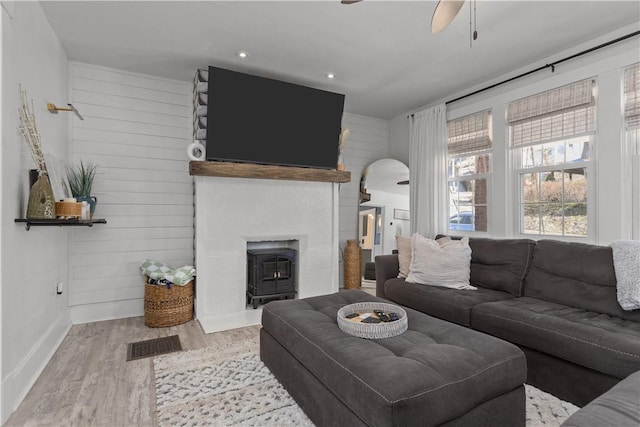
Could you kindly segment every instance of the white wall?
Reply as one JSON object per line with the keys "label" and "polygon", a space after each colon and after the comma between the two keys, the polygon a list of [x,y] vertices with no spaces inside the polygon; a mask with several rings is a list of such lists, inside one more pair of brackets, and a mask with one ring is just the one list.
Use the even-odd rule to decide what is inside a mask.
{"label": "white wall", "polygon": [[[489,190],[490,203],[489,234],[495,237],[512,237],[516,235],[514,220],[514,190],[510,184],[513,178],[508,169],[508,130],[505,124],[506,108],[510,101],[589,77],[596,77],[598,87],[597,104],[597,127],[595,156],[596,168],[595,192],[596,196],[595,212],[590,212],[590,220],[595,220],[595,235],[592,243],[607,244],[616,239],[631,238],[631,211],[620,207],[630,205],[623,203],[630,185],[629,178],[622,175],[629,159],[624,156],[624,139],[621,112],[622,105],[621,90],[621,70],[624,66],[640,61],[640,54],[638,36],[557,66],[553,74],[549,69],[447,106],[449,120],[488,108],[492,109],[493,125],[493,173]],[[452,95],[448,99],[462,95],[608,41],[637,30],[633,25],[588,42],[569,51],[563,52],[516,71]],[[408,112],[390,120],[391,153],[409,153]],[[437,102],[419,109],[437,104]]]}
{"label": "white wall", "polygon": [[[375,118],[346,113],[343,116],[342,127],[350,131],[344,150],[345,169],[351,172],[351,182],[340,186],[340,196],[339,221],[340,227],[339,234],[340,246],[343,250],[346,245],[346,239],[358,239],[358,222],[359,190],[360,178],[365,167],[376,160],[389,157],[389,136],[388,121]],[[343,269],[342,258],[340,258],[340,282],[342,287],[343,279]]]}
{"label": "white wall", "polygon": [[99,166],[93,190],[99,201],[94,217],[107,219],[107,224],[86,228],[73,228],[72,250],[68,265],[72,275],[69,293],[72,322],[77,323],[142,315],[144,287],[139,265],[143,259],[150,258],[178,266],[193,264],[193,180],[188,171],[187,146],[192,140],[192,84],[80,63],[71,63],[72,102],[84,117],[84,121],[73,120],[72,133],[72,157],[74,161],[93,162]]}
{"label": "white wall", "polygon": [[409,164],[409,128],[407,115],[403,114],[388,121],[389,131],[389,155],[390,157],[401,161],[407,165]]}
{"label": "white wall", "polygon": [[[3,378],[2,359],[3,361],[2,352],[3,348],[2,343],[2,291],[1,285],[2,283],[2,268],[3,264],[2,251],[2,244],[0,244],[0,382]],[[2,70],[4,61],[2,53],[3,51],[2,45],[3,35],[3,25],[4,17],[5,16],[0,16],[0,105],[2,105],[3,99],[3,86],[2,82],[3,74]],[[0,224],[3,224],[2,205],[3,194],[4,194],[2,185],[3,181],[1,171],[0,174]],[[5,421],[3,405],[0,403],[0,425]],[[3,131],[3,120],[1,112],[0,115],[0,135]],[[4,401],[3,400],[3,388],[0,384],[0,402]],[[2,165],[2,145],[0,142],[0,165]],[[0,243],[2,240],[2,228],[0,225]],[[0,11],[1,14],[4,15],[5,12]]]}
{"label": "white wall", "polygon": [[325,182],[316,182],[198,176],[196,182],[197,267],[198,271],[197,292],[197,318],[206,333],[260,323],[260,310],[246,309],[247,269],[247,247],[250,242],[297,241],[295,248],[298,252],[297,267],[297,298],[304,298],[336,292],[338,288],[338,228],[337,213],[338,201],[337,184]]}
{"label": "white wall", "polygon": [[53,115],[46,110],[46,102],[65,105],[68,101],[68,61],[38,2],[3,2],[2,17],[2,151],[1,175],[2,191],[0,233],[2,237],[1,261],[2,325],[2,423],[6,420],[22,399],[50,358],[70,327],[67,293],[57,296],[55,290],[56,279],[68,284],[67,261],[70,228],[38,227],[26,231],[23,224],[14,224],[13,218],[24,217],[28,196],[28,170],[34,167],[26,145],[18,130],[17,110],[19,103],[19,82],[33,100],[38,129],[42,139],[43,149],[63,159],[68,155],[68,139],[69,114]]}

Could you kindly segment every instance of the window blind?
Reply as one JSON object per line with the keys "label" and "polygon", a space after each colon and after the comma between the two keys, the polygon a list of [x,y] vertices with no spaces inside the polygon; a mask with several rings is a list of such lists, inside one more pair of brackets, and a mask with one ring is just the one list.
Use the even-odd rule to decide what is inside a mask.
{"label": "window blind", "polygon": [[640,129],[640,63],[638,63],[628,67],[624,70],[624,113],[627,130]]}
{"label": "window blind", "polygon": [[448,132],[448,139],[447,145],[448,155],[455,155],[464,154],[486,150],[492,148],[491,129],[491,115],[490,110],[485,110],[455,119],[447,122]]}
{"label": "window blind", "polygon": [[594,92],[595,80],[587,79],[567,85],[524,98],[515,101],[509,104],[508,108],[507,119],[510,125],[510,140],[512,146],[521,146],[541,143],[547,141],[591,133],[595,132],[595,101]]}

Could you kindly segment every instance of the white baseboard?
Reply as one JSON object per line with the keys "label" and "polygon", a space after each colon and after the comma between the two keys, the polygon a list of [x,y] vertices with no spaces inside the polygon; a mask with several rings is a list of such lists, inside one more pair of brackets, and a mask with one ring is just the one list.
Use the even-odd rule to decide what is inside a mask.
{"label": "white baseboard", "polygon": [[4,424],[11,414],[16,410],[46,366],[67,334],[72,325],[65,311],[47,330],[20,362],[14,370],[6,375],[2,380],[2,417],[0,424]]}
{"label": "white baseboard", "polygon": [[210,333],[233,329],[259,324],[261,324],[262,309],[247,309],[242,311],[214,316],[200,317],[197,318],[202,328],[205,333]]}
{"label": "white baseboard", "polygon": [[71,307],[71,320],[72,324],[79,324],[100,321],[131,317],[144,316],[144,302],[143,298],[136,299],[88,304],[77,305]]}

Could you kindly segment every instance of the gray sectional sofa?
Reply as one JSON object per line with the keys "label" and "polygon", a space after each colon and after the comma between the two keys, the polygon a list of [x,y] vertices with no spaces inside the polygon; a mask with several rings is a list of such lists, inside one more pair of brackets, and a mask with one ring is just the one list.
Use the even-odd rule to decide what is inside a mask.
{"label": "gray sectional sofa", "polygon": [[433,316],[489,334],[517,345],[527,356],[527,383],[582,407],[640,369],[640,310],[624,311],[617,302],[615,275],[611,248],[607,247],[550,240],[535,241],[527,239],[494,239],[472,238],[471,282],[478,290],[459,290],[414,284],[397,277],[399,268],[397,255],[376,256],[376,292],[378,296]]}
{"label": "gray sectional sofa", "polygon": [[623,427],[638,427],[640,424],[640,370],[620,382],[605,394],[598,397],[587,405],[576,412],[563,423],[562,427],[608,426]]}

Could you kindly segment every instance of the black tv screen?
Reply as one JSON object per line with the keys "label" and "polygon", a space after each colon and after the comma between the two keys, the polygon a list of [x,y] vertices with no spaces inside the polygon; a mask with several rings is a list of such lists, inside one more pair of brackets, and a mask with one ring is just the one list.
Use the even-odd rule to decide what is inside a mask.
{"label": "black tv screen", "polygon": [[335,169],[337,164],[339,140],[344,101],[344,95],[214,67],[209,67],[208,90],[206,160],[230,161]]}

